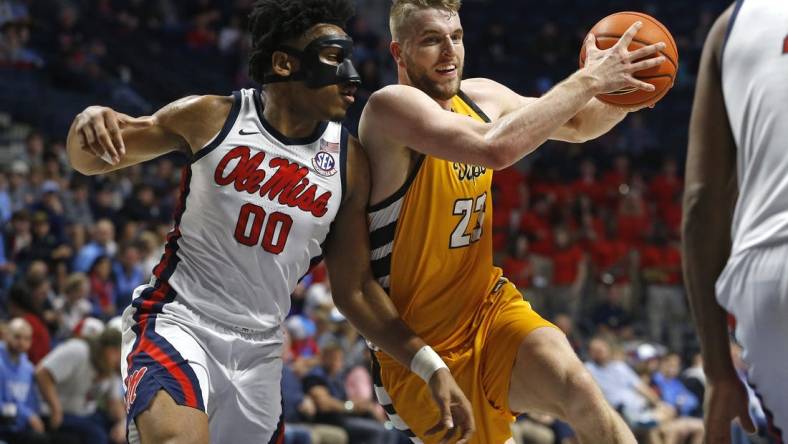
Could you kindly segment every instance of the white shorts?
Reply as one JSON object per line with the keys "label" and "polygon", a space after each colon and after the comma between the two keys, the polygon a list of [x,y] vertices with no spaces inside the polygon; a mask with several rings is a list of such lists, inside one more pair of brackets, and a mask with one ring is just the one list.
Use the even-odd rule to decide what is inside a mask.
{"label": "white shorts", "polygon": [[134,293],[132,303],[123,313],[122,374],[126,390],[127,432],[130,443],[140,442],[134,418],[148,408],[157,391],[164,390],[179,404],[202,410],[208,414],[211,443],[238,442],[261,443],[276,442],[283,431],[280,379],[282,371],[281,350],[283,337],[280,329],[257,333],[239,332],[200,317],[179,301],[175,291],[164,282],[155,286],[145,285],[137,288]]}
{"label": "white shorts", "polygon": [[742,358],[748,365],[748,381],[760,398],[773,433],[781,431],[784,435],[788,430],[788,244],[749,250],[731,258],[717,282],[717,301],[736,319],[735,336],[743,348]]}

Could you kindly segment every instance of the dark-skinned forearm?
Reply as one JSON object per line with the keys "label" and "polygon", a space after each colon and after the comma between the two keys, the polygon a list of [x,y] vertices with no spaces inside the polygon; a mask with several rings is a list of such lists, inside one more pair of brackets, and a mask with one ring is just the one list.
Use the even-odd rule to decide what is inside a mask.
{"label": "dark-skinned forearm", "polygon": [[413,357],[426,343],[420,338],[400,319],[398,311],[389,297],[381,287],[374,281],[369,281],[358,290],[353,292],[347,297],[335,299],[337,307],[350,322],[365,338],[379,347],[408,369]]}
{"label": "dark-skinned forearm", "polygon": [[731,215],[730,206],[730,191],[722,187],[715,189],[711,187],[697,186],[687,189],[684,202],[683,241],[684,272],[688,298],[700,339],[704,365],[708,378],[712,380],[734,373],[730,350],[727,321],[727,313],[716,301],[715,282],[726,264],[730,251],[731,243],[729,231]]}

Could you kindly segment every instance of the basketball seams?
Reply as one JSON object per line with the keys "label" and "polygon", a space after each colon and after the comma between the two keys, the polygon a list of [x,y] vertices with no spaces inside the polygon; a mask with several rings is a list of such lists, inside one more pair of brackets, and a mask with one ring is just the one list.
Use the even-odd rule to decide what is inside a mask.
{"label": "basketball seams", "polygon": [[[666,46],[662,51],[656,51],[670,63],[639,71],[633,74],[638,80],[649,82],[656,87],[655,91],[649,92],[641,91],[623,92],[619,95],[614,95],[610,93],[598,95],[597,99],[615,106],[634,107],[647,106],[659,101],[670,91],[677,75],[679,56],[677,45],[671,34],[664,25],[654,18],[642,13],[626,11],[609,15],[598,22],[589,32],[596,37],[599,49],[610,49],[601,47],[614,45],[634,22],[642,20],[644,27],[640,33],[632,39],[632,44],[628,47],[633,51],[663,40]],[[585,44],[580,47],[580,67],[584,66],[586,57]],[[637,62],[649,59],[641,58]]]}
{"label": "basketball seams", "polygon": [[[652,23],[658,27],[667,35],[671,35],[671,34],[665,25],[648,15],[642,13],[631,11],[625,11],[620,14],[631,14],[639,17]],[[675,53],[678,54],[678,48],[674,41],[670,42],[673,47]]]}
{"label": "basketball seams", "polygon": [[[603,18],[600,22],[605,20],[610,17],[614,16],[625,15],[632,15],[649,22],[655,25],[663,31],[666,35],[671,36],[672,35],[665,25],[660,22],[653,17],[643,13],[632,11],[622,11]],[[675,41],[670,41],[671,45],[675,53],[678,54],[679,52]],[[623,34],[623,30],[621,33]]]}

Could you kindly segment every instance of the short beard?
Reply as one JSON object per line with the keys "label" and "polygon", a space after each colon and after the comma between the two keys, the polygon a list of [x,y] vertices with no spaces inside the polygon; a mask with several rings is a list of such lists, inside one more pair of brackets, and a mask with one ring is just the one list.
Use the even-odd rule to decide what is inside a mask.
{"label": "short beard", "polygon": [[412,86],[421,90],[433,99],[440,100],[449,100],[456,96],[460,90],[460,85],[463,72],[463,67],[458,65],[457,70],[458,77],[448,92],[445,86],[442,87],[437,85],[434,81],[430,79],[427,73],[423,72],[421,73],[415,72],[408,68],[406,70]]}

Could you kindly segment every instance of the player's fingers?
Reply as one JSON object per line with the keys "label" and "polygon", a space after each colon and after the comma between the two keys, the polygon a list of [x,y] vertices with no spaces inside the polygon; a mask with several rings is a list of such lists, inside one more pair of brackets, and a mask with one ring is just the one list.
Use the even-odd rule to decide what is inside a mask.
{"label": "player's fingers", "polygon": [[86,125],[82,127],[81,134],[83,135],[86,145],[90,152],[98,156],[104,153],[100,146],[97,142],[95,134],[91,126],[90,125]]}
{"label": "player's fingers", "polygon": [[655,44],[646,46],[631,52],[630,51],[629,58],[631,60],[639,60],[650,56],[664,50],[666,46],[664,42],[660,42]]}
{"label": "player's fingers", "polygon": [[446,429],[445,425],[442,418],[437,422],[437,423],[426,431],[425,434],[429,436],[429,435],[433,435],[438,433]]}
{"label": "player's fingers", "polygon": [[117,113],[116,112],[120,128],[144,128],[148,127],[153,126],[154,122],[154,118],[150,116],[144,117],[137,117],[137,118],[121,113]]}
{"label": "player's fingers", "polygon": [[614,47],[614,48],[619,49],[623,48],[624,49],[628,48],[630,44],[633,40],[635,36],[642,26],[642,22],[637,21],[627,29],[627,30],[621,37]]}
{"label": "player's fingers", "polygon": [[460,423],[459,429],[460,437],[456,444],[464,444],[468,442],[472,436],[475,430],[472,420],[472,418],[469,419],[471,420],[466,423]]}
{"label": "player's fingers", "polygon": [[91,147],[96,156],[111,164],[115,164],[117,163],[113,154],[101,143],[93,125],[89,125],[85,127],[85,134],[88,135],[88,139]]}
{"label": "player's fingers", "polygon": [[653,92],[656,88],[654,85],[646,82],[641,81],[631,76],[628,80],[631,85],[641,90],[649,92]]}
{"label": "player's fingers", "polygon": [[104,121],[113,145],[119,153],[121,155],[125,155],[125,147],[117,119],[109,114],[105,116]]}
{"label": "player's fingers", "polygon": [[661,65],[665,62],[666,58],[662,56],[659,56],[631,64],[629,67],[629,71],[634,73],[640,71],[652,68]]}
{"label": "player's fingers", "polygon": [[455,425],[452,417],[450,397],[446,396],[442,396],[436,400],[439,410],[441,419],[440,420],[441,429],[451,429],[455,427]]}
{"label": "player's fingers", "polygon": [[460,439],[455,443],[458,444],[466,444],[471,441],[470,440],[472,436],[473,432],[472,430],[468,429],[464,429],[461,434]]}
{"label": "player's fingers", "polygon": [[457,429],[457,428],[452,427],[454,428],[450,428],[444,436],[439,443],[440,444],[449,444],[456,433]]}
{"label": "player's fingers", "polygon": [[77,130],[77,132],[80,142],[81,149],[86,152],[99,156],[101,153],[96,153],[93,148],[89,141],[85,128],[84,127]]}
{"label": "player's fingers", "polygon": [[118,151],[115,146],[114,146],[106,127],[104,126],[103,122],[93,127],[96,136],[99,144],[100,144],[106,153],[108,153],[115,163],[119,162],[120,157]]}
{"label": "player's fingers", "polygon": [[593,33],[589,33],[586,37],[585,41],[585,45],[586,53],[587,55],[593,51],[599,50],[598,49],[596,42],[596,38],[594,34]]}

